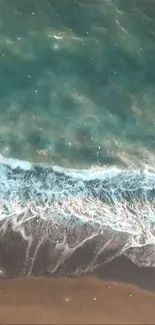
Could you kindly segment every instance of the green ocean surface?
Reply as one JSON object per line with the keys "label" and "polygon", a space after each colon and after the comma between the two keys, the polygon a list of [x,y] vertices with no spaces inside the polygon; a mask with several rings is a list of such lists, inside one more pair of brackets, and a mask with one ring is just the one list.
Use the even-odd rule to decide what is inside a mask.
{"label": "green ocean surface", "polygon": [[155,151],[155,0],[149,0],[63,0],[0,0],[0,154],[6,157],[16,158],[33,162],[44,162],[56,165],[79,168],[94,166],[109,166],[114,165],[123,168],[148,165],[154,169]]}

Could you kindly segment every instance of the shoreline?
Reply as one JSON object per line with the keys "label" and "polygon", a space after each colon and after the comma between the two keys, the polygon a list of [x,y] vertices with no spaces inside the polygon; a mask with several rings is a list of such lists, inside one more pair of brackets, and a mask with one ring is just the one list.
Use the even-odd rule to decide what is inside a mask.
{"label": "shoreline", "polygon": [[[49,279],[61,277],[75,280],[81,278],[85,278],[90,276],[94,276],[99,279],[105,281],[112,281],[136,286],[149,291],[155,291],[155,267],[140,267],[134,264],[133,262],[123,255],[119,257],[114,257],[110,262],[104,263],[109,254],[109,251],[103,251],[100,255],[99,263],[96,269],[92,271],[87,270],[86,272],[80,273],[79,270],[81,266],[86,264],[92,259],[92,255],[96,246],[93,241],[86,243],[86,245],[76,250],[70,257],[63,261],[63,264],[58,265],[57,269],[53,272],[53,263],[55,263],[55,255],[53,256],[48,242],[41,246],[34,261],[33,260],[30,254],[26,265],[25,259],[27,246],[27,242],[23,240],[20,235],[13,231],[7,231],[4,236],[0,240],[0,280],[6,281],[10,279],[17,279],[21,277],[26,278],[31,276],[36,278],[40,277]],[[33,258],[34,252],[34,248],[32,244],[32,252],[30,251]],[[31,270],[30,274],[27,270],[27,264]],[[32,262],[33,262],[32,268],[30,267]],[[56,261],[58,263],[57,258]]]}
{"label": "shoreline", "polygon": [[114,281],[119,283],[123,283],[129,285],[133,285],[139,288],[139,289],[143,289],[149,291],[155,292],[155,268],[153,267],[139,267],[136,265],[131,261],[124,256],[120,256],[112,260],[110,263],[106,264],[102,267],[96,272],[97,276],[104,281]]}

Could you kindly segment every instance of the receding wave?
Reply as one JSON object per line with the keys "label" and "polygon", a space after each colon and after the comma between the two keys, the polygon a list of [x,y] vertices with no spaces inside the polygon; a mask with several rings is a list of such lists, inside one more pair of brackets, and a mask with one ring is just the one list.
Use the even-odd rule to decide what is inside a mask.
{"label": "receding wave", "polygon": [[17,273],[27,274],[44,273],[51,275],[58,273],[77,275],[93,271],[104,263],[108,263],[115,257],[124,255],[137,265],[143,267],[155,266],[155,200],[155,174],[131,170],[105,169],[75,170],[43,165],[34,165],[26,162],[0,157],[0,248],[3,253],[0,257],[0,266],[5,268],[5,272],[10,273],[5,256],[12,258],[12,268],[16,269]]}

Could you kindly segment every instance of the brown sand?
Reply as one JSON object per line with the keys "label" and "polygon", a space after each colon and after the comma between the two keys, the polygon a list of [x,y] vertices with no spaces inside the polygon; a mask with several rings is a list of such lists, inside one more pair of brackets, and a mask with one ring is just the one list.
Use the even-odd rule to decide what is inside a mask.
{"label": "brown sand", "polygon": [[56,278],[52,279],[46,278],[30,278],[22,279],[15,280],[5,280],[0,282],[0,324],[79,324],[116,324],[120,323],[137,324],[148,324],[155,323],[155,293],[136,288],[136,286],[124,284],[120,284],[113,282],[106,282],[93,278],[82,278],[76,279]]}

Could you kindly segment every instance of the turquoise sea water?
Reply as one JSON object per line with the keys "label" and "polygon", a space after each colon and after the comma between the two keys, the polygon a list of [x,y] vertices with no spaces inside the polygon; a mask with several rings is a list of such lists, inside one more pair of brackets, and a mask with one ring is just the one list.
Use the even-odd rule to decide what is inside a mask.
{"label": "turquoise sea water", "polygon": [[[43,269],[53,275],[60,268],[64,269],[64,264],[81,248],[80,258],[88,256],[87,251],[93,253],[84,267],[75,266],[73,273],[87,272],[118,256],[124,255],[134,263],[146,267],[155,266],[155,206],[154,202],[155,192],[155,64],[155,0],[142,1],[128,0],[26,0],[0,0],[0,249],[2,253],[0,257],[0,265],[4,266],[6,273],[20,265],[17,272],[33,273],[36,256],[44,248],[47,259],[45,266],[40,259]],[[49,166],[34,164],[39,162],[46,162]],[[16,260],[17,250],[22,259]],[[27,265],[22,266],[24,255]],[[10,267],[7,261],[13,261]]]}
{"label": "turquoise sea water", "polygon": [[63,166],[86,167],[94,165],[116,165],[120,167],[139,166],[145,164],[154,165],[155,139],[155,0],[142,1],[126,0],[78,0],[0,0],[0,152],[3,156],[17,158],[37,162],[47,162]]}

